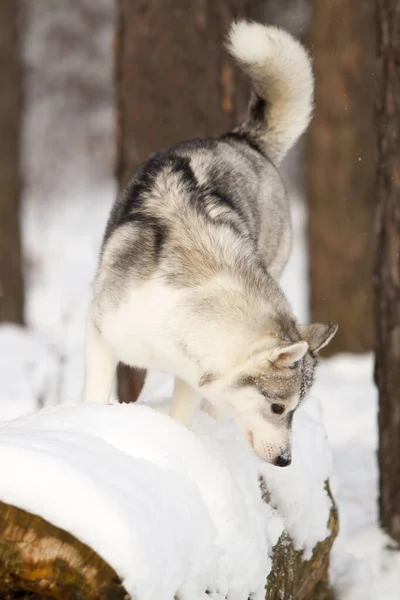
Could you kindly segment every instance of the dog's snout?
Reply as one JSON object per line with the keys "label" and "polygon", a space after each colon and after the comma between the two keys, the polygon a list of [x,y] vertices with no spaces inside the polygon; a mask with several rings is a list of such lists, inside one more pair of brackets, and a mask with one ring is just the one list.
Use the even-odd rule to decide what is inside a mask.
{"label": "dog's snout", "polygon": [[290,465],[291,463],[291,459],[290,457],[278,456],[275,462],[275,465],[281,467],[285,467]]}

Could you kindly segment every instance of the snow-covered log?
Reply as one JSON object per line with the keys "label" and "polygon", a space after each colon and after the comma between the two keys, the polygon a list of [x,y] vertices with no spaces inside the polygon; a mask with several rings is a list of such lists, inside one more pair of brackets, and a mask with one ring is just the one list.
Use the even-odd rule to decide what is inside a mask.
{"label": "snow-covered log", "polygon": [[153,600],[195,600],[199,599],[260,600],[305,600],[331,598],[328,583],[329,553],[338,528],[336,512],[325,483],[329,475],[330,459],[316,404],[311,402],[295,417],[292,467],[283,469],[263,464],[254,457],[232,422],[218,426],[209,416],[201,414],[191,432],[165,415],[165,405],[78,406],[54,408],[4,424],[0,431],[0,598],[21,598],[22,590],[34,592],[37,598],[74,599],[83,598]]}

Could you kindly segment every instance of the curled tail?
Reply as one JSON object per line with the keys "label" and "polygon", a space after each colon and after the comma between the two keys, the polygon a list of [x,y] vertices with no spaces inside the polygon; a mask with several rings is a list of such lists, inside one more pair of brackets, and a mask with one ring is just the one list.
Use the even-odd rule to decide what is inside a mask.
{"label": "curled tail", "polygon": [[288,33],[274,26],[265,26],[255,22],[237,21],[231,27],[228,38],[228,49],[246,74],[250,77],[254,89],[247,116],[236,130],[254,140],[273,161],[279,162],[306,128],[310,120],[313,106],[313,77],[310,59],[305,48]]}

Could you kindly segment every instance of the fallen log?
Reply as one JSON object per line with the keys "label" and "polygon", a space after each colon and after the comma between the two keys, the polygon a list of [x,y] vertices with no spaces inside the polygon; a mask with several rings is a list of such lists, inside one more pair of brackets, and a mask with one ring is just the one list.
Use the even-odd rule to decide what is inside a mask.
{"label": "fallen log", "polygon": [[[196,600],[203,597],[215,600],[229,600],[231,594],[244,600],[333,600],[328,580],[330,551],[338,530],[337,512],[331,494],[321,481],[318,503],[328,510],[314,546],[307,545],[308,555],[283,526],[288,516],[285,506],[279,504],[280,478],[274,479],[277,468],[263,469],[247,451],[241,439],[229,432],[218,441],[216,427],[207,416],[196,432],[190,432],[156,410],[136,405],[93,407],[61,408],[0,426],[0,462],[4,465],[6,456],[15,468],[0,476],[0,600],[30,599],[79,600],[165,599]],[[321,518],[307,512],[307,499],[303,499],[300,513],[307,519]],[[118,486],[120,482],[129,508],[127,513]],[[286,485],[290,484],[291,470],[285,470]],[[63,478],[71,482],[71,487],[62,487]],[[148,435],[156,431],[154,439],[148,444]],[[316,462],[318,453],[306,452]],[[321,454],[321,437],[315,439]],[[312,438],[309,421],[307,438]],[[263,531],[271,526],[275,533]]]}
{"label": "fallen log", "polygon": [[[96,552],[65,531],[51,524],[40,517],[13,506],[0,502],[0,600],[15,600],[23,598],[34,600],[48,599],[61,600],[77,600],[83,598],[89,600],[126,600],[130,598],[117,574]],[[330,533],[328,537],[317,545],[310,560],[304,560],[301,551],[296,550],[287,533],[283,533],[273,550],[273,565],[267,580],[266,591],[266,600],[333,600],[333,595],[328,582],[328,574],[330,550],[338,531],[338,518],[336,509],[333,504],[328,525]],[[262,483],[263,496],[268,502],[268,495]]]}

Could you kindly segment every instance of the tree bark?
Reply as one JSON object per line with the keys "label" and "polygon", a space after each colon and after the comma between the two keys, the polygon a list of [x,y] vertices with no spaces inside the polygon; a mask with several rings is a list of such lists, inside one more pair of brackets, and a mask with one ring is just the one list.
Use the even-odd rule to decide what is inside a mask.
{"label": "tree bark", "polygon": [[39,516],[29,513],[17,507],[0,502],[0,600],[10,600],[24,597],[23,592],[31,592],[35,600],[47,598],[58,600],[75,600],[79,598],[90,600],[127,600],[129,597],[115,571],[98,555],[90,548],[76,539],[67,532],[50,524]]}
{"label": "tree bark", "polygon": [[373,268],[373,226],[375,206],[374,186],[376,150],[375,87],[376,62],[375,57],[375,25],[374,2],[367,0],[360,2],[341,0],[325,2],[315,0],[313,4],[314,12],[310,34],[311,52],[314,57],[315,87],[315,113],[308,136],[307,185],[309,211],[308,232],[310,275],[310,300],[312,320],[339,323],[339,333],[328,347],[331,353],[342,351],[363,352],[373,348],[372,272]]}
{"label": "tree bark", "polygon": [[20,220],[20,176],[19,169],[20,147],[20,127],[21,105],[20,56],[18,38],[18,13],[19,3],[15,0],[0,0],[0,75],[1,79],[0,108],[0,129],[1,133],[0,142],[0,323],[5,321],[23,323],[23,281],[21,259]]}
{"label": "tree bark", "polygon": [[375,281],[376,313],[376,336],[377,340],[375,376],[379,391],[379,419],[380,513],[382,525],[394,539],[400,542],[400,257],[400,6],[397,0],[376,0],[377,17],[379,81],[378,116],[379,135],[378,144],[377,183],[376,187],[378,204],[376,224],[377,242]]}
{"label": "tree bark", "polygon": [[[221,44],[232,20],[239,15],[246,15],[248,10],[248,0],[188,0],[184,3],[179,0],[155,0],[151,3],[146,0],[119,0],[119,21],[117,34],[116,65],[118,116],[117,139],[117,176],[121,187],[126,183],[132,172],[150,153],[191,138],[215,136],[229,129],[242,117],[247,99],[247,87],[242,84],[242,78],[229,59]],[[119,399],[125,402],[135,401],[144,381],[144,374],[124,367],[119,369]]]}

